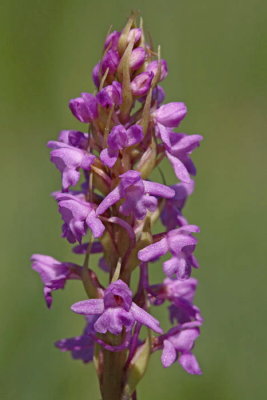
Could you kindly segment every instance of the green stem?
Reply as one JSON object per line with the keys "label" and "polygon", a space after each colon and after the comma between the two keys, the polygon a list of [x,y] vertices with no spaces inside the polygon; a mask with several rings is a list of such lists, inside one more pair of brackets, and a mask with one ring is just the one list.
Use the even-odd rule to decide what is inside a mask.
{"label": "green stem", "polygon": [[126,351],[115,352],[111,352],[107,350],[103,350],[103,373],[102,377],[101,388],[102,400],[122,400],[122,396],[124,380],[124,366],[126,359]]}
{"label": "green stem", "polygon": [[98,293],[97,289],[94,284],[89,273],[88,266],[89,268],[89,262],[91,249],[93,241],[93,237],[90,233],[89,240],[89,241],[86,253],[82,271],[81,276],[84,288],[89,298],[96,298],[98,297]]}

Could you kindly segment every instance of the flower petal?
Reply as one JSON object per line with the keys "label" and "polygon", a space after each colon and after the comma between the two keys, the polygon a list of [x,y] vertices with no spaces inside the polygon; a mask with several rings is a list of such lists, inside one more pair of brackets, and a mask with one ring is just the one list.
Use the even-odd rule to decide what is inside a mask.
{"label": "flower petal", "polygon": [[139,125],[133,125],[128,129],[126,133],[127,137],[127,146],[131,146],[136,144],[140,142],[143,138],[143,128]]}
{"label": "flower petal", "polygon": [[91,230],[95,238],[101,237],[103,235],[105,228],[104,224],[102,222],[99,218],[97,218],[94,210],[92,210],[88,215],[86,219],[86,222],[89,227]]}
{"label": "flower petal", "polygon": [[144,248],[138,252],[138,259],[144,262],[155,260],[168,252],[168,246],[166,238],[163,238],[163,239]]}
{"label": "flower petal", "polygon": [[119,187],[116,187],[114,190],[109,193],[99,205],[97,209],[96,210],[96,216],[103,214],[107,209],[120,200],[121,196],[120,192]]}
{"label": "flower petal", "polygon": [[172,155],[167,151],[166,150],[166,154],[174,170],[176,177],[182,181],[182,182],[189,183],[191,182],[191,179],[189,174],[186,168],[182,162],[176,157]]}
{"label": "flower petal", "polygon": [[185,371],[191,374],[201,375],[202,373],[196,358],[192,353],[185,353],[180,356],[178,361]]}
{"label": "flower petal", "polygon": [[109,166],[107,167],[112,168],[116,162],[119,154],[119,151],[117,150],[112,152],[107,149],[103,149],[100,154],[100,158],[104,165]]}
{"label": "flower petal", "polygon": [[88,299],[90,300],[81,301],[76,303],[71,306],[71,310],[76,313],[78,314],[87,315],[95,315],[103,313],[104,309],[104,304],[103,299]]}
{"label": "flower petal", "polygon": [[196,340],[200,333],[198,328],[193,328],[195,329],[185,329],[180,332],[176,335],[172,336],[170,340],[176,349],[177,350],[184,353],[189,351],[193,348],[195,340]]}
{"label": "flower petal", "polygon": [[172,343],[168,340],[164,340],[163,345],[163,352],[162,350],[161,361],[164,368],[168,367],[171,365],[172,365],[176,358],[176,351]]}
{"label": "flower petal", "polygon": [[172,151],[175,152],[180,152],[189,153],[193,151],[194,149],[200,145],[200,141],[204,139],[203,138],[201,135],[195,135],[197,134],[193,135],[185,135],[178,141],[176,145],[172,146]]}
{"label": "flower petal", "polygon": [[153,317],[148,313],[144,310],[138,306],[133,302],[131,307],[131,311],[135,319],[135,320],[148,327],[154,331],[160,334],[164,333],[163,332],[163,330],[161,329],[159,321]]}
{"label": "flower petal", "polygon": [[[178,258],[176,257],[172,257],[172,258],[168,260],[163,263],[163,269],[166,276],[171,277],[176,273],[179,268],[180,264]],[[181,260],[184,261],[184,260],[185,259]]]}
{"label": "flower petal", "polygon": [[145,190],[145,192],[155,196],[157,196],[169,199],[169,198],[173,198],[175,196],[175,192],[172,188],[162,184],[156,182],[152,182],[144,180],[143,182]]}

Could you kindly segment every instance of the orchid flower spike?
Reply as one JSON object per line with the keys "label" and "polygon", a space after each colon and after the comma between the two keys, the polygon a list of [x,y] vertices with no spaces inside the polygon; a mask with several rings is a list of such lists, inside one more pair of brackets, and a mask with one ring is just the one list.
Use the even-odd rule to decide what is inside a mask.
{"label": "orchid flower spike", "polygon": [[[31,259],[33,269],[41,278],[46,305],[51,308],[54,292],[72,285],[66,282],[74,280],[83,287],[84,293],[71,307],[77,318],[85,317],[85,328],[80,335],[59,340],[54,344],[58,349],[85,363],[95,362],[102,400],[125,400],[136,399],[136,387],[145,373],[150,358],[154,352],[160,351],[162,367],[168,367],[177,362],[187,373],[197,375],[202,372],[193,351],[203,320],[200,310],[193,302],[198,282],[191,276],[192,268],[200,267],[194,254],[197,243],[198,226],[191,224],[183,214],[188,197],[194,192],[196,169],[190,156],[203,140],[201,135],[175,132],[187,115],[187,107],[183,101],[165,102],[165,92],[161,85],[168,76],[168,65],[146,40],[142,24],[138,25],[136,15],[132,14],[123,29],[109,32],[103,43],[101,59],[97,60],[91,74],[95,89],[93,93],[82,91],[81,95],[73,94],[69,104],[70,111],[81,125],[80,130],[62,130],[56,140],[49,141],[50,159],[60,173],[59,190],[52,193],[62,220],[62,236],[71,246],[77,262],[63,262],[44,254],[34,254]],[[164,332],[158,319],[153,316],[156,307],[162,307],[169,321],[169,326]],[[160,164],[164,159],[168,160],[174,173],[160,169],[161,179],[155,180]],[[162,268],[166,277],[161,281],[151,284],[154,270]],[[163,224],[163,229],[155,228],[155,221]]]}

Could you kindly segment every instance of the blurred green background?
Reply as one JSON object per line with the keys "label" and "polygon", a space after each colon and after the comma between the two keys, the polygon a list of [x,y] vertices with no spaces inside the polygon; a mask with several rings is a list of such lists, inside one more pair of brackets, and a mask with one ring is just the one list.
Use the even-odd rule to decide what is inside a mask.
{"label": "blurred green background", "polygon": [[[61,224],[56,205],[49,194],[60,186],[60,176],[49,160],[49,152],[45,145],[48,140],[55,139],[60,129],[82,128],[71,115],[67,106],[68,100],[79,95],[80,91],[93,91],[90,72],[99,58],[104,37],[110,25],[120,30],[132,9],[139,9],[155,44],[161,44],[162,54],[169,62],[169,75],[164,85],[170,101],[186,101],[190,112],[180,128],[184,133],[203,133],[205,140],[194,156],[198,171],[195,192],[184,211],[190,222],[202,226],[197,253],[202,268],[194,274],[200,281],[196,302],[202,309],[205,323],[195,349],[204,374],[199,377],[189,376],[176,364],[167,370],[161,367],[158,354],[154,356],[146,376],[139,389],[140,400],[155,400],[238,400],[265,399],[267,390],[266,345],[267,316],[266,271],[266,156],[267,22],[267,0],[191,0],[117,1],[113,3],[101,0],[5,0],[0,5],[1,20],[0,107],[2,204],[1,209],[1,350],[0,398],[6,400],[71,400],[100,399],[92,365],[86,366],[53,348],[53,342],[60,338],[79,334],[83,321],[68,310],[72,302],[85,298],[81,289],[76,283],[70,283],[65,291],[56,293],[53,309],[47,310],[42,296],[40,279],[30,268],[29,257],[35,251],[64,260],[74,259],[69,246],[59,237]],[[174,183],[175,179],[166,163],[168,183]],[[162,277],[161,268],[158,264],[158,277]]]}

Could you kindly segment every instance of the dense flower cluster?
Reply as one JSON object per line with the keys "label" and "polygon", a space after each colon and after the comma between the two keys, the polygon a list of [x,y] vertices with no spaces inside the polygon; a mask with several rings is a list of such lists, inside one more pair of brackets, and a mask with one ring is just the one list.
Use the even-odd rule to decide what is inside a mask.
{"label": "dense flower cluster", "polygon": [[[192,176],[197,172],[189,156],[203,138],[199,135],[188,135],[174,131],[187,114],[187,108],[183,102],[164,103],[165,93],[159,83],[167,77],[168,71],[167,63],[145,42],[143,30],[137,27],[134,16],[130,18],[122,32],[114,31],[106,37],[102,57],[93,70],[92,76],[96,89],[94,94],[84,92],[69,103],[70,110],[79,121],[88,126],[87,133],[73,130],[65,130],[60,133],[57,141],[50,141],[47,146],[51,149],[50,158],[62,175],[62,191],[53,193],[63,222],[61,235],[74,245],[73,252],[85,258],[79,265],[59,261],[49,256],[35,254],[32,258],[33,269],[39,273],[44,285],[44,297],[49,308],[52,303],[52,291],[64,288],[67,281],[74,278],[84,285],[87,298],[72,305],[71,310],[86,317],[86,326],[81,336],[57,341],[56,346],[63,351],[71,351],[73,358],[88,362],[93,360],[94,347],[96,351],[97,368],[103,400],[107,398],[108,382],[105,365],[115,353],[121,352],[123,361],[117,364],[114,357],[114,368],[120,368],[118,388],[126,399],[131,396],[137,383],[131,376],[132,367],[138,362],[138,368],[145,370],[149,355],[155,351],[161,351],[162,366],[167,367],[177,360],[186,371],[192,374],[200,374],[201,370],[192,351],[195,341],[199,335],[202,318],[199,310],[193,303],[197,281],[190,277],[192,267],[198,268],[198,263],[194,255],[197,240],[194,235],[199,232],[199,228],[188,223],[182,212],[188,196],[194,191]],[[180,182],[170,186],[149,179],[152,172],[166,156]],[[159,321],[151,315],[151,308],[162,305],[169,304],[168,310],[171,326],[167,332],[163,332]],[[167,254],[168,258],[163,263],[163,271],[166,276],[162,283],[150,285],[149,275],[155,268],[152,263]],[[94,253],[102,254],[98,266],[107,273],[107,285],[101,284],[97,276],[97,268],[89,266],[90,255]],[[131,288],[131,273],[139,268],[139,283],[136,292]],[[153,234],[153,224],[159,217],[166,230],[161,233]],[[148,328],[146,341],[140,334],[142,325]]]}

